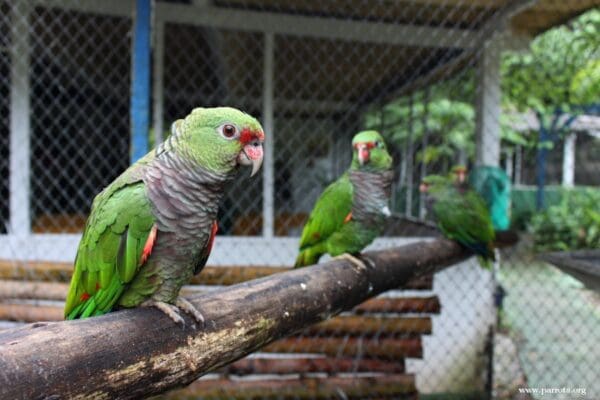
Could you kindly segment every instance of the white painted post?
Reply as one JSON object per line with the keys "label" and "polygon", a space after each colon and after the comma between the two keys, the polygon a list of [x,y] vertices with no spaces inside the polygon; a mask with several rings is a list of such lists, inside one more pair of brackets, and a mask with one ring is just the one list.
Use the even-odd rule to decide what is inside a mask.
{"label": "white painted post", "polygon": [[519,145],[517,145],[515,149],[515,163],[514,184],[516,185],[520,185],[522,181],[522,154],[523,148]]}
{"label": "white painted post", "polygon": [[514,150],[508,148],[505,152],[505,171],[509,179],[512,181],[513,175],[513,170],[514,154]]}
{"label": "white painted post", "polygon": [[501,104],[500,74],[501,48],[497,40],[493,39],[486,43],[481,52],[477,69],[478,74],[477,79],[476,120],[476,165],[499,166],[500,158],[500,126]]}
{"label": "white painted post", "polygon": [[407,170],[407,156],[408,152],[407,145],[406,143],[403,143],[402,152],[402,157],[400,165],[399,179],[399,183],[398,187],[400,188],[405,187],[407,183],[406,184],[407,178],[406,180]]}
{"label": "white painted post", "polygon": [[23,237],[31,233],[30,199],[30,145],[31,135],[30,112],[30,81],[31,49],[29,29],[30,25],[30,16],[32,9],[32,1],[26,0],[24,1],[15,1],[12,6],[10,58],[11,67],[10,108],[10,131],[9,196],[10,216],[9,233]]}
{"label": "white painted post", "polygon": [[274,140],[273,136],[274,120],[273,95],[274,85],[274,53],[275,41],[274,34],[267,31],[264,35],[263,83],[263,107],[262,112],[263,126],[266,136],[264,145],[265,151],[263,169],[263,237],[271,239],[274,235],[274,165],[273,152]]}
{"label": "white painted post", "polygon": [[576,138],[576,133],[570,133],[565,137],[563,151],[562,179],[562,187],[572,188],[574,185],[575,179],[575,160]]}
{"label": "white painted post", "polygon": [[165,21],[160,14],[155,13],[154,18],[154,48],[153,71],[153,126],[155,142],[155,147],[163,141],[164,123],[164,78],[165,34]]}

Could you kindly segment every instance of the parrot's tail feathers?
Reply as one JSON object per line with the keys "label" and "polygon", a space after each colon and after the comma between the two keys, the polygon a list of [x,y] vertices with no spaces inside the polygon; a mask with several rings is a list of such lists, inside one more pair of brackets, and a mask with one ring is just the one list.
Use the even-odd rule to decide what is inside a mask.
{"label": "parrot's tail feathers", "polygon": [[105,314],[107,311],[99,309],[96,299],[96,295],[88,299],[77,306],[67,315],[65,317],[66,320],[82,319],[87,317]]}
{"label": "parrot's tail feathers", "polygon": [[495,252],[493,247],[491,243],[478,242],[474,243],[462,243],[463,245],[479,257],[481,263],[484,268],[491,268],[492,261],[495,261]]}
{"label": "parrot's tail feathers", "polygon": [[477,256],[478,260],[482,268],[489,270],[491,270],[493,264],[493,260],[482,256]]}
{"label": "parrot's tail feathers", "polygon": [[294,268],[299,268],[308,265],[310,265],[305,262],[306,255],[305,251],[300,251],[300,252],[297,257],[294,266]]}
{"label": "parrot's tail feathers", "polygon": [[80,318],[86,318],[94,314],[95,311],[97,311],[97,305],[95,299],[95,297],[93,297],[87,302],[87,306],[83,309],[83,311],[79,317]]}
{"label": "parrot's tail feathers", "polygon": [[494,246],[493,242],[488,242],[486,248],[487,246],[487,258],[492,261],[496,261],[496,250]]}
{"label": "parrot's tail feathers", "polygon": [[82,309],[84,309],[86,304],[87,303],[81,303],[72,310],[69,314],[65,315],[65,319],[68,320],[73,320],[78,318],[81,313]]}
{"label": "parrot's tail feathers", "polygon": [[118,275],[115,275],[108,287],[99,289],[98,291],[91,296],[84,294],[86,298],[79,304],[65,315],[65,319],[69,320],[86,318],[92,316],[102,315],[110,312],[125,289],[119,282]]}
{"label": "parrot's tail feathers", "polygon": [[318,263],[317,262],[320,257],[320,254],[315,254],[310,247],[306,249],[300,251],[295,261],[294,268],[298,268]]}

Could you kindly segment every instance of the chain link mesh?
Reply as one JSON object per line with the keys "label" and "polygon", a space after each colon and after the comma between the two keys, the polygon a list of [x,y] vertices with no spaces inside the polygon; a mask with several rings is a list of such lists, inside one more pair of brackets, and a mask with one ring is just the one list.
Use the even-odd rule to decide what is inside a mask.
{"label": "chain link mesh", "polygon": [[[269,101],[273,107],[272,160],[265,160],[266,175],[239,176],[228,190],[219,213],[220,232],[206,270],[183,290],[185,296],[286,270],[293,264],[302,227],[322,190],[349,167],[352,135],[363,129],[377,129],[384,135],[394,158],[393,211],[410,218],[397,218],[371,249],[401,245],[438,232],[416,222],[428,218],[418,184],[429,173],[447,174],[454,165],[498,164],[512,183],[511,228],[519,233],[520,244],[501,250],[493,271],[483,270],[475,259],[376,298],[337,318],[280,341],[163,398],[305,398],[540,399],[600,399],[598,380],[600,321],[598,292],[536,256],[536,251],[600,249],[599,179],[600,157],[600,19],[597,0],[560,1],[454,0],[351,1],[187,0],[153,2],[152,76],[154,126],[148,134],[151,141],[169,136],[171,123],[198,107],[225,105],[240,108],[265,122]],[[130,1],[18,0],[0,2],[0,311],[0,329],[38,320],[62,319],[62,306],[77,246],[93,197],[128,166],[130,146],[131,47],[134,3]],[[264,179],[273,172],[273,210],[268,208]],[[270,76],[265,44],[273,34],[273,64]],[[544,205],[536,210],[539,179],[544,179]]]}

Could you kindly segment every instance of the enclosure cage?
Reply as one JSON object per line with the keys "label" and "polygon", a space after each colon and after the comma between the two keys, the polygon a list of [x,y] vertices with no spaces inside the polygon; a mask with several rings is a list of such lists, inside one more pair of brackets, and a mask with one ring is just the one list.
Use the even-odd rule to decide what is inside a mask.
{"label": "enclosure cage", "polygon": [[[506,59],[530,56],[529,66],[539,64],[539,74],[533,73],[531,86],[545,81],[566,91],[575,89],[544,71],[541,57],[532,48],[543,35],[567,35],[588,19],[598,29],[598,0],[457,0],[347,1],[197,0],[165,1],[17,0],[0,2],[0,277],[6,282],[33,280],[54,281],[57,295],[0,293],[0,318],[24,323],[37,318],[61,318],[61,300],[92,199],[130,164],[136,139],[152,147],[169,136],[171,123],[198,107],[228,105],[245,111],[261,120],[267,137],[262,172],[253,179],[240,175],[227,191],[219,216],[220,230],[208,263],[211,275],[194,282],[188,293],[278,272],[293,265],[303,224],[321,191],[349,167],[352,137],[358,131],[374,128],[383,134],[394,156],[393,210],[412,219],[424,220],[426,211],[417,185],[429,173],[445,173],[454,165],[503,167],[511,181],[519,217],[534,212],[535,184],[596,187],[600,184],[600,101],[597,92],[585,92],[575,111],[545,105],[550,123],[532,108],[507,106],[504,96],[513,92],[504,79],[521,71]],[[549,266],[533,260],[525,248],[504,251],[494,272],[481,269],[474,258],[452,269],[411,284],[409,290],[391,292],[341,318],[358,323],[363,331],[333,324],[285,339],[225,370],[203,378],[181,396],[249,398],[278,395],[290,397],[413,398],[436,394],[481,397],[512,387],[560,386],[583,387],[600,398],[595,368],[600,357],[596,344],[600,331],[597,297]],[[400,220],[370,247],[374,249],[410,243],[436,233]],[[565,62],[565,71],[598,64],[600,43],[592,37],[592,46],[576,47],[578,62]],[[141,132],[134,127],[135,83],[141,79],[149,125]],[[136,65],[135,43],[142,31],[149,35],[146,46],[151,58]],[[554,148],[541,152],[530,140],[539,130],[541,139],[555,142]],[[545,192],[546,205],[555,203],[551,188]],[[507,294],[503,305],[497,300],[500,285]],[[548,140],[556,126],[562,136]],[[515,361],[521,373],[507,372]],[[37,307],[50,314],[29,313]],[[303,391],[307,385],[324,390]]]}

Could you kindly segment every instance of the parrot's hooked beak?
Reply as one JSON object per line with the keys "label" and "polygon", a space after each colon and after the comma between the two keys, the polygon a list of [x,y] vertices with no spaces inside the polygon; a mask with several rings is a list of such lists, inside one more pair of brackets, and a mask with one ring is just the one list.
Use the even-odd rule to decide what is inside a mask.
{"label": "parrot's hooked beak", "polygon": [[370,149],[374,147],[373,143],[368,142],[366,143],[356,143],[354,146],[357,151],[359,164],[364,165],[370,161]]}
{"label": "parrot's hooked beak", "polygon": [[244,144],[242,149],[238,155],[237,159],[238,165],[252,166],[251,177],[255,175],[259,170],[262,164],[263,158],[263,142],[258,138],[254,138]]}
{"label": "parrot's hooked beak", "polygon": [[467,172],[466,169],[462,168],[458,169],[455,170],[457,171],[454,171],[455,176],[458,183],[464,183],[466,180],[466,176]]}
{"label": "parrot's hooked beak", "polygon": [[422,182],[419,187],[420,194],[421,193],[427,193],[428,191],[428,184]]}

